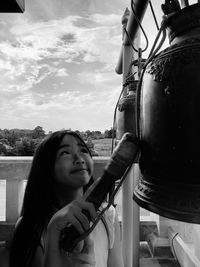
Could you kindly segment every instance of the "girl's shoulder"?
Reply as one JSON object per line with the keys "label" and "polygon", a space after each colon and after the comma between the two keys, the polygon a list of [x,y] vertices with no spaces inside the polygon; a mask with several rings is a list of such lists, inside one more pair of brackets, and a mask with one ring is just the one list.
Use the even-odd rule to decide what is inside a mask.
{"label": "girl's shoulder", "polygon": [[15,224],[15,229],[17,229],[17,228],[20,224],[22,220],[23,217],[22,216],[18,218]]}
{"label": "girl's shoulder", "polygon": [[[114,225],[114,223],[118,217],[117,215],[116,208],[112,205],[107,209],[106,209],[103,216],[106,220],[107,221],[108,221]],[[102,209],[106,208],[106,207],[108,203],[103,203],[101,206],[100,210],[102,210]]]}
{"label": "girl's shoulder", "polygon": [[116,210],[116,209],[112,204],[105,212],[105,217],[113,223],[114,223],[115,220],[117,215]]}

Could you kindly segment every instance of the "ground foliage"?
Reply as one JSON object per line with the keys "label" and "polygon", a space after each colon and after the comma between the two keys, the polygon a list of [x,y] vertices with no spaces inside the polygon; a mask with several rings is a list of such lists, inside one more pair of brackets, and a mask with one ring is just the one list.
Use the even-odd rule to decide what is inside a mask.
{"label": "ground foliage", "polygon": [[[27,129],[0,129],[0,156],[32,156],[36,148],[43,138],[47,135],[51,133],[51,132],[46,133],[42,126],[36,126],[33,130]],[[115,136],[115,132],[111,127],[108,131],[107,128],[104,132],[98,131],[90,131],[92,130],[82,131],[76,130],[77,133],[81,135],[84,140],[87,141],[89,137],[95,145],[95,149],[99,155],[108,156],[110,155],[110,141],[104,141],[111,138]]]}

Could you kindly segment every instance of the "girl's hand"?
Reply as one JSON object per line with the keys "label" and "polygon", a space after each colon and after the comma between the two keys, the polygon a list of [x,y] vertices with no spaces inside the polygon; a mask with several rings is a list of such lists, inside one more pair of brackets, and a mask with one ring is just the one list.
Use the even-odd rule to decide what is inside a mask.
{"label": "girl's hand", "polygon": [[[86,237],[86,239],[80,242],[74,250],[73,253],[69,253],[65,254],[65,258],[67,255],[68,264],[74,267],[94,267],[96,263],[95,260],[94,248],[94,244],[90,237]],[[81,251],[80,249],[81,247]]]}
{"label": "girl's hand", "polygon": [[83,209],[88,211],[93,221],[95,219],[97,215],[94,207],[92,203],[87,202],[82,199],[78,199],[80,200],[75,200],[54,214],[54,215],[51,219],[48,225],[48,230],[49,234],[52,234],[60,237],[60,232],[65,228],[70,225],[72,225],[77,229],[80,234],[82,234],[90,228],[90,224],[87,217],[82,213]]}
{"label": "girl's hand", "polygon": [[80,242],[77,246],[72,253],[65,252],[64,250],[55,249],[51,244],[47,244],[47,248],[45,252],[44,264],[42,265],[45,267],[95,267],[96,262],[95,261],[94,245],[92,240],[88,237],[86,237],[86,239]]}
{"label": "girl's hand", "polygon": [[94,207],[92,203],[87,202],[82,199],[78,199],[80,200],[75,200],[54,214],[49,223],[47,229],[46,245],[45,246],[46,248],[44,262],[44,267],[62,267],[66,266],[71,267],[91,267],[95,266],[94,259],[95,259],[94,254],[93,241],[88,237],[79,243],[73,252],[69,254],[60,248],[59,244],[61,231],[68,226],[72,225],[82,234],[90,228],[89,222],[86,216],[82,213],[82,209],[87,210],[89,213],[92,219],[96,219],[96,212]]}

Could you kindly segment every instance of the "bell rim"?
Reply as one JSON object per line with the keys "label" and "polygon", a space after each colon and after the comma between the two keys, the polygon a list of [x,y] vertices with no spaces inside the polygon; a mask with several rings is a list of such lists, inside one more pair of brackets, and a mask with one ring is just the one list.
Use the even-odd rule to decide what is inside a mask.
{"label": "bell rim", "polygon": [[138,193],[134,192],[133,195],[133,199],[140,207],[145,209],[149,211],[157,214],[160,216],[170,219],[182,222],[190,223],[195,224],[200,224],[200,213],[198,212],[181,211],[177,210],[172,210],[168,208],[161,206],[153,202],[151,202],[141,197]]}

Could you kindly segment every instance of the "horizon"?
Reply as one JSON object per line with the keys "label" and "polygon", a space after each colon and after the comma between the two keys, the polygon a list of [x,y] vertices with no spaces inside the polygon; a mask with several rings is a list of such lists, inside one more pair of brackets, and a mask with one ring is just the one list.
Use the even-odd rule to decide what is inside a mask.
{"label": "horizon", "polygon": [[[50,132],[55,132],[51,130],[47,131],[49,132],[45,131],[45,130],[42,126],[38,125],[34,127],[32,128],[34,129],[26,128],[1,128],[0,126],[0,131],[9,130],[7,131],[17,130],[32,131],[37,127],[39,126],[40,128],[41,126],[44,131],[46,135],[47,134]],[[98,131],[102,133],[102,134],[106,131],[108,130],[109,132],[112,128],[112,125],[111,127],[103,130],[102,131],[97,129],[98,130],[91,129],[83,130],[68,128],[62,128],[57,130],[69,130],[83,132],[89,131],[92,132],[96,132]]]}

